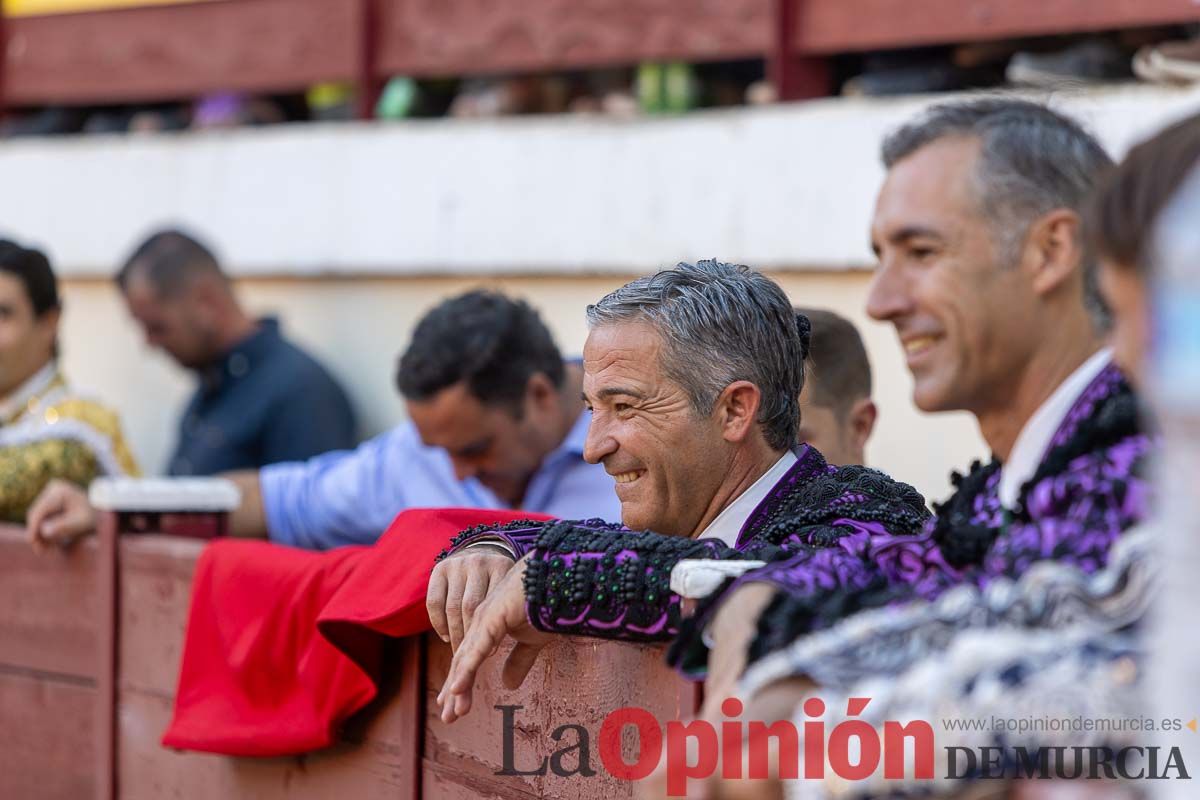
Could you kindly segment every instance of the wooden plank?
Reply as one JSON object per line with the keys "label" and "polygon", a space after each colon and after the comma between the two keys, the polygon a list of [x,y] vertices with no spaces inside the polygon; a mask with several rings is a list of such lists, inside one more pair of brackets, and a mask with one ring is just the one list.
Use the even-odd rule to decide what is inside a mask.
{"label": "wooden plank", "polygon": [[392,642],[385,653],[384,682],[377,702],[348,722],[343,734],[344,744],[320,754],[298,759],[236,760],[200,754],[174,754],[157,745],[169,718],[178,674],[193,573],[204,542],[161,536],[127,536],[121,541],[120,748],[118,763],[122,797],[190,796],[191,787],[203,787],[215,796],[296,797],[324,796],[335,789],[337,777],[353,773],[362,777],[350,779],[350,786],[371,796],[402,796],[418,796],[422,693],[420,639]]}
{"label": "wooden plank", "polygon": [[476,0],[381,0],[378,72],[383,74],[432,75],[462,75],[577,68],[635,64],[644,60],[685,60],[695,62],[760,57],[768,51],[772,20],[772,0],[525,0],[503,3],[481,3]]}
{"label": "wooden plank", "polygon": [[1200,6],[1190,0],[921,0],[918,13],[903,13],[895,0],[795,0],[799,4],[792,33],[798,53],[818,54],[891,48],[1139,27],[1200,21]]}
{"label": "wooden plank", "polygon": [[363,9],[361,3],[323,0],[224,0],[186,4],[12,19],[6,21],[8,39],[4,69],[6,102],[11,105],[55,103],[128,102],[181,98],[216,91],[278,92],[301,89],[324,80],[354,80],[358,74],[359,22]]}
{"label": "wooden plank", "polygon": [[[439,721],[434,700],[447,674],[450,658],[449,647],[430,636],[428,646],[426,731],[424,769],[424,797],[432,799],[482,796],[501,798],[545,797],[578,800],[616,800],[634,797],[633,784],[617,780],[604,771],[599,754],[599,731],[605,717],[624,706],[642,707],[662,723],[692,714],[696,710],[694,686],[680,678],[664,663],[662,649],[587,639],[565,638],[548,646],[522,687],[514,691],[504,689],[498,676],[503,657],[493,658],[478,675],[473,711],[449,727]],[[545,775],[497,775],[505,769],[503,747],[504,715],[496,706],[522,706],[512,716],[513,759],[509,766],[526,772],[535,770],[558,749],[578,742],[576,732],[565,732],[558,743],[550,736],[560,725],[577,724],[589,732],[591,777],[561,777],[548,770]],[[625,737],[626,757],[632,762],[634,737]],[[575,756],[568,756],[563,763],[568,772],[579,765]]]}
{"label": "wooden plank", "polygon": [[97,590],[92,609],[98,639],[95,713],[93,729],[94,742],[95,782],[94,797],[98,800],[113,800],[116,790],[115,756],[116,750],[116,717],[118,616],[118,515],[112,512],[101,512],[98,518],[95,540],[98,547]]}
{"label": "wooden plank", "polygon": [[206,543],[201,540],[149,535],[125,536],[121,542],[120,635],[119,645],[120,689],[134,689],[167,697],[173,696],[177,682],[195,564]]}
{"label": "wooden plank", "polygon": [[95,607],[97,568],[97,549],[94,542],[84,542],[66,551],[56,549],[40,554],[34,553],[25,538],[24,529],[4,524],[0,529],[0,559],[4,576],[0,583],[0,665],[73,676],[96,677],[98,643],[92,611]]}
{"label": "wooden plank", "polygon": [[[252,797],[258,800],[292,800],[352,797],[358,800],[393,800],[399,797],[414,797],[415,734],[417,720],[405,697],[411,698],[416,692],[406,692],[400,669],[391,669],[379,699],[348,723],[343,742],[327,750],[303,756],[261,759],[235,758],[196,753],[181,753],[163,749],[158,742],[171,716],[172,698],[131,688],[120,692],[119,750],[120,797],[124,800],[160,800],[164,798]],[[398,657],[389,656],[387,664],[399,664]]]}
{"label": "wooden plank", "polygon": [[0,796],[6,800],[79,800],[94,794],[92,722],[97,691],[94,687],[34,673],[22,674],[0,670]]}

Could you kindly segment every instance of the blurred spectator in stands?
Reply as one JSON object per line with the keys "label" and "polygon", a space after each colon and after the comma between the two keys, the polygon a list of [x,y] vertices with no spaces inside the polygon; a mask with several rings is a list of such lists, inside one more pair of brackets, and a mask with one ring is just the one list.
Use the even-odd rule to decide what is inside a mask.
{"label": "blurred spectator in stands", "polygon": [[664,114],[681,113],[695,108],[699,105],[702,89],[694,67],[684,62],[659,63],[655,62],[646,62],[638,66],[636,82],[636,94],[641,110],[648,114]]}
{"label": "blurred spectator in stands", "polygon": [[210,251],[192,237],[175,230],[163,230],[141,243],[115,277],[132,315],[142,327],[149,345],[162,349],[181,366],[196,372],[200,383],[181,420],[178,444],[169,464],[170,475],[204,475],[314,456],[327,451],[352,446],[356,439],[354,414],[344,391],[314,359],[282,337],[276,319],[254,320],[242,310],[229,280]]}
{"label": "blurred spectator in stands", "polygon": [[243,93],[223,92],[205,96],[196,101],[193,111],[191,123],[191,129],[217,129],[274,124],[286,121],[286,114],[279,104],[270,98],[249,96]]}
{"label": "blurred spectator in stands", "polygon": [[76,393],[67,384],[58,367],[58,330],[61,306],[55,275],[44,253],[0,239],[0,519],[22,521],[30,504],[49,481],[57,478],[86,486],[95,476],[137,474],[137,468],[122,435],[117,415],[91,398]]}
{"label": "blurred spectator in stands", "polygon": [[[243,502],[230,521],[234,535],[265,536],[275,542],[313,549],[374,542],[398,512],[414,507],[520,508],[566,518],[618,518],[620,509],[613,482],[602,466],[585,463],[582,453],[590,419],[581,402],[582,368],[576,361],[565,364],[549,332],[531,306],[494,292],[473,291],[442,302],[420,321],[399,364],[398,383],[412,419],[360,445],[357,449],[228,475],[242,490]],[[61,488],[38,501],[55,510],[50,517],[59,529],[74,535],[94,529],[94,514],[82,493]]]}
{"label": "blurred spectator in stands", "polygon": [[612,116],[629,118],[636,115],[639,110],[639,104],[634,92],[632,71],[628,69],[612,68],[588,71],[582,75],[567,109],[572,113],[591,114],[604,114]]}
{"label": "blurred spectator in stands", "polygon": [[316,84],[310,87],[305,95],[306,104],[312,120],[325,122],[346,121],[355,119],[356,88],[352,82],[340,81],[330,81]]}
{"label": "blurred spectator in stands", "polygon": [[1159,36],[1155,40],[1138,42],[1139,47],[1133,61],[1132,68],[1137,77],[1146,81],[1176,85],[1188,85],[1200,82],[1200,25],[1190,25],[1174,31],[1170,35]]}
{"label": "blurred spectator in stands", "polygon": [[527,114],[540,111],[539,84],[536,77],[524,76],[501,79],[470,79],[463,82],[448,111],[449,116],[463,118],[488,117]]}
{"label": "blurred spectator in stands", "polygon": [[878,411],[871,397],[872,383],[870,363],[860,334],[851,322],[829,310],[797,308],[798,315],[807,318],[810,329],[810,346],[806,366],[807,379],[800,398],[801,418],[798,440],[815,446],[832,465],[865,464],[864,448],[875,426]]}

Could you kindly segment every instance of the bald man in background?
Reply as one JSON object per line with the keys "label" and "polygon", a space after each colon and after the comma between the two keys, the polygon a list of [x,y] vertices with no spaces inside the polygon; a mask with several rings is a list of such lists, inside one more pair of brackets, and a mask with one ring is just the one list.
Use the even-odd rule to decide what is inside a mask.
{"label": "bald man in background", "polygon": [[167,469],[172,476],[206,475],[308,458],[332,450],[351,448],[356,442],[356,425],[350,402],[340,386],[317,361],[283,337],[274,318],[254,319],[241,308],[228,278],[209,249],[194,238],[178,230],[162,230],[141,243],[118,272],[116,280],[132,316],[142,328],[148,344],[167,353],[177,364],[197,374],[198,386],[180,421],[178,442]]}

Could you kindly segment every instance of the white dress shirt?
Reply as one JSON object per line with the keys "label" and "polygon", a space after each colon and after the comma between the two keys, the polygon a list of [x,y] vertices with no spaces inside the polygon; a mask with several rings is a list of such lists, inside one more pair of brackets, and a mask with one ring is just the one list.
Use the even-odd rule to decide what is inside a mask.
{"label": "white dress shirt", "polygon": [[698,538],[718,538],[730,547],[735,547],[740,533],[744,525],[754,511],[798,459],[792,451],[788,449],[771,468],[720,512],[716,518],[701,532]]}
{"label": "white dress shirt", "polygon": [[1111,350],[1105,347],[1093,355],[1066,378],[1029,419],[1019,433],[1009,457],[1002,465],[998,488],[998,497],[1005,508],[1012,509],[1019,498],[1021,486],[1033,477],[1045,455],[1051,440],[1072,407],[1087,387],[1111,360]]}

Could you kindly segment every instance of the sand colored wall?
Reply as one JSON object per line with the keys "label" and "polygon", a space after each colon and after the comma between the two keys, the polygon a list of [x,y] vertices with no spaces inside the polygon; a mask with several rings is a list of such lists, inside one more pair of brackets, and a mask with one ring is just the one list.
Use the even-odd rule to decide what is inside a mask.
{"label": "sand colored wall", "polygon": [[[498,287],[527,299],[540,309],[565,354],[578,354],[586,336],[583,307],[631,277],[424,278],[367,278],[244,280],[238,286],[246,305],[257,313],[279,314],[289,336],[311,350],[346,386],[360,414],[364,435],[377,433],[403,418],[404,408],[393,387],[394,364],[419,316],[442,298],[477,285]],[[131,443],[145,470],[153,473],[163,469],[173,440],[176,418],[190,391],[190,379],[163,356],[147,349],[109,282],[76,279],[65,284],[66,310],[62,337],[65,367],[74,383],[92,389],[121,410]],[[794,303],[827,306],[851,317],[863,331],[875,371],[880,422],[868,453],[870,462],[914,484],[930,497],[939,498],[946,493],[948,468],[965,464],[985,452],[973,421],[964,415],[921,415],[911,405],[909,379],[891,328],[868,321],[862,313],[870,272],[800,272],[777,275]]]}

